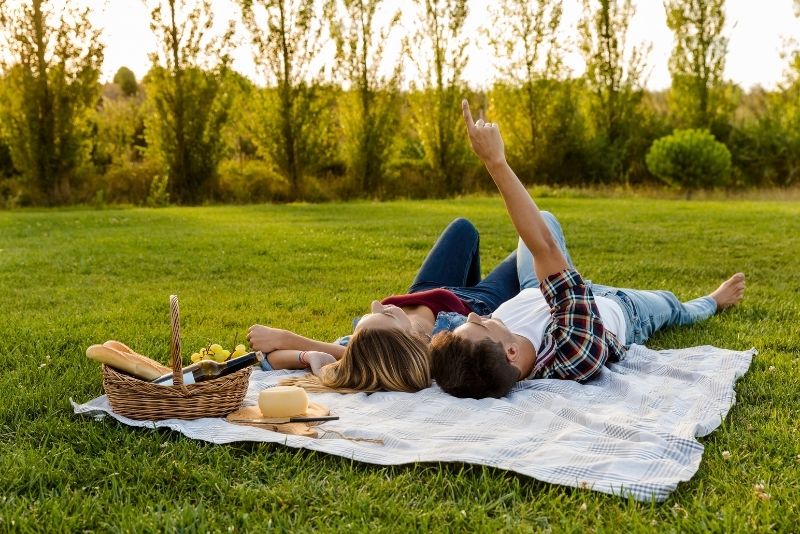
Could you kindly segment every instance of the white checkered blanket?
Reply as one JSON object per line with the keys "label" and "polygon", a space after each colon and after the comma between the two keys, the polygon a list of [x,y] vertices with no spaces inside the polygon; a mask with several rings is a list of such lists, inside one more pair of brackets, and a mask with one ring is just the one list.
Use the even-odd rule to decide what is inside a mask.
{"label": "white checkered blanket", "polygon": [[[740,352],[707,346],[657,351],[634,345],[623,361],[609,366],[595,379],[586,384],[556,380],[531,380],[521,382],[503,399],[456,399],[435,386],[417,393],[333,394],[311,394],[312,400],[328,406],[341,419],[318,425],[319,439],[277,433],[255,427],[230,424],[222,419],[136,421],[114,414],[104,395],[81,405],[72,402],[75,414],[109,415],[129,426],[170,428],[192,438],[220,444],[241,441],[263,441],[319,451],[369,463],[384,465],[418,462],[462,462],[491,466],[520,473],[546,482],[584,488],[644,500],[664,501],[679,482],[689,480],[699,467],[704,447],[694,438],[707,435],[718,427],[735,401],[734,384],[748,369],[756,349]],[[259,392],[293,373],[284,371],[265,372],[253,370],[245,404],[255,405]]]}

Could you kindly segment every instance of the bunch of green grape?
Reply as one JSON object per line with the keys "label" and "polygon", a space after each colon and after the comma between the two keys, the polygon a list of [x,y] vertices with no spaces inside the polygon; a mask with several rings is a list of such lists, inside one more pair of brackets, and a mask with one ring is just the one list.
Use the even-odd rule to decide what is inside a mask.
{"label": "bunch of green grape", "polygon": [[219,363],[222,363],[230,359],[244,355],[247,351],[245,345],[241,344],[236,345],[233,352],[224,349],[220,344],[215,343],[204,347],[191,355],[191,361],[194,363],[204,360],[213,360]]}

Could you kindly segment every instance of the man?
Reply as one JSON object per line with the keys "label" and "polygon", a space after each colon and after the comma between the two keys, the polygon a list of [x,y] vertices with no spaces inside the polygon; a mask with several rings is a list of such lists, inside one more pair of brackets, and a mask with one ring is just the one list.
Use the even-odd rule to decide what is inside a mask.
{"label": "man", "polygon": [[521,241],[518,251],[518,273],[522,290],[519,295],[504,303],[489,318],[470,313],[466,322],[453,331],[437,335],[432,342],[432,375],[442,389],[456,396],[477,398],[505,396],[517,380],[529,378],[554,378],[584,381],[595,375],[605,363],[623,358],[626,344],[643,342],[657,330],[669,326],[694,323],[739,302],[743,296],[745,282],[743,273],[736,273],[708,296],[681,304],[671,292],[622,289],[587,284],[571,263],[559,226],[544,216],[505,160],[504,145],[496,124],[473,120],[468,105],[464,100],[462,109],[472,147],[484,163],[501,194]]}

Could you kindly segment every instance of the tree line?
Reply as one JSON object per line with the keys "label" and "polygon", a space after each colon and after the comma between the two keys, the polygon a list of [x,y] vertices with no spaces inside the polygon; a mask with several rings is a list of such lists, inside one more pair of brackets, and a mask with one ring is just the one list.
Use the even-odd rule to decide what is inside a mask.
{"label": "tree line", "polygon": [[[0,205],[60,205],[74,203],[194,204],[209,201],[236,202],[446,196],[483,189],[487,183],[463,133],[458,104],[464,96],[502,125],[509,161],[526,184],[578,185],[667,183],[682,188],[792,186],[800,182],[800,52],[787,50],[787,79],[775,90],[754,89],[748,93],[722,78],[729,40],[724,33],[725,0],[664,0],[667,23],[676,38],[669,65],[673,85],[665,92],[646,91],[649,46],[627,40],[634,7],[631,0],[581,0],[584,12],[578,26],[577,45],[587,65],[584,75],[574,76],[563,60],[568,49],[561,30],[564,0],[499,0],[492,5],[486,31],[477,37],[464,31],[469,8],[468,0],[412,0],[418,12],[413,31],[405,31],[402,60],[386,73],[382,68],[386,41],[400,29],[400,12],[387,19],[376,15],[393,4],[385,0],[237,0],[241,25],[246,29],[260,79],[257,84],[231,69],[231,46],[235,22],[216,32],[211,0],[148,0],[150,27],[159,44],[150,55],[151,68],[141,81],[123,66],[109,84],[99,84],[104,50],[88,12],[69,1],[59,11],[47,0],[31,0],[13,8],[0,0]],[[488,90],[472,91],[464,80],[468,43],[476,38],[493,50],[500,75]],[[331,69],[318,64],[323,47],[332,42],[337,53]],[[409,63],[419,75],[406,80]]]}

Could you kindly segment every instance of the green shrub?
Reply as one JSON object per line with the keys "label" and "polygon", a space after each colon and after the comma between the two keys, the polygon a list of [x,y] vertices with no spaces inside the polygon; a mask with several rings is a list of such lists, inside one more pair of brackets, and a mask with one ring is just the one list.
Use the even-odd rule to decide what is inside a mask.
{"label": "green shrub", "polygon": [[136,80],[135,75],[129,68],[123,66],[118,69],[113,79],[113,83],[118,85],[122,91],[124,95],[128,97],[133,96],[138,92],[138,84]]}
{"label": "green shrub", "polygon": [[[161,166],[158,162],[148,159],[137,162],[133,162],[123,159],[109,166],[105,173],[86,185],[87,192],[86,197],[96,203],[101,201],[105,203],[125,203],[139,205],[146,205],[152,190],[153,183],[162,172]],[[103,191],[102,199],[94,196],[99,189]]]}
{"label": "green shrub", "polygon": [[168,176],[155,176],[150,185],[150,190],[145,203],[148,207],[165,207],[169,205],[170,197],[168,190],[169,181]]}
{"label": "green shrub", "polygon": [[229,203],[249,203],[279,201],[286,201],[290,195],[290,186],[288,180],[276,172],[268,162],[256,159],[228,159],[222,161],[219,167],[218,188],[216,196],[219,200]]}
{"label": "green shrub", "polygon": [[670,185],[683,187],[689,196],[694,189],[706,189],[729,184],[731,165],[731,155],[726,146],[716,140],[709,131],[697,129],[678,130],[655,141],[646,155],[646,164],[649,172]]}

